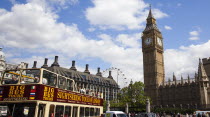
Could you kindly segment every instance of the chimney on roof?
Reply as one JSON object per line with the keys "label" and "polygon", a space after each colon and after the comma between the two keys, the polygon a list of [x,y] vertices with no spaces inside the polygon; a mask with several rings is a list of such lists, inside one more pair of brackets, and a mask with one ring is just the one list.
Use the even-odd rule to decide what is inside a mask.
{"label": "chimney on roof", "polygon": [[111,76],[111,71],[109,71],[109,76],[107,77],[113,79],[112,74]]}
{"label": "chimney on roof", "polygon": [[86,68],[84,72],[85,73],[90,74],[89,69],[88,71],[88,66],[90,65],[86,64]]}
{"label": "chimney on roof", "polygon": [[49,59],[45,58],[44,63],[42,67],[43,68],[47,68],[49,66],[47,64],[48,60]]}
{"label": "chimney on roof", "polygon": [[96,75],[102,77],[102,73],[100,71],[100,67],[98,67],[98,71]]}
{"label": "chimney on roof", "polygon": [[37,65],[37,61],[34,61],[33,67],[31,68],[37,68],[36,65]]}
{"label": "chimney on roof", "polygon": [[72,65],[70,69],[76,71],[77,71],[77,70],[75,66],[75,61],[73,59],[72,64]]}
{"label": "chimney on roof", "polygon": [[55,56],[55,58],[54,62],[51,66],[51,67],[55,66],[59,67],[60,66],[58,62],[58,56]]}

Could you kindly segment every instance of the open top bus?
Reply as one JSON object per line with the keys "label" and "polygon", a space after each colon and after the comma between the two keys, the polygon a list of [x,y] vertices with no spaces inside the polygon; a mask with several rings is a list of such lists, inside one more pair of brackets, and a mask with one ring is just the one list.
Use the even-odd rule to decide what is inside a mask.
{"label": "open top bus", "polygon": [[17,117],[76,117],[98,117],[102,114],[103,108],[103,101],[102,97],[97,97],[78,92],[75,87],[75,83],[73,79],[66,77],[43,68],[35,68],[33,69],[25,69],[5,70],[2,78],[0,84],[0,117],[8,116]]}

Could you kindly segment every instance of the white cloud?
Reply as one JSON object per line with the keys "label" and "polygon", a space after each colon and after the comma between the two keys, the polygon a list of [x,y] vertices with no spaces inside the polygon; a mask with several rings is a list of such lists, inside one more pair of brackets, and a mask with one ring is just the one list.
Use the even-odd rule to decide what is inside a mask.
{"label": "white cloud", "polygon": [[169,26],[165,25],[164,28],[167,30],[171,30],[173,29]]}
{"label": "white cloud", "polygon": [[[115,29],[119,30],[130,29],[139,29],[145,27],[141,24],[146,21],[145,18],[146,18],[148,14],[148,10],[145,9],[148,8],[149,5],[145,3],[141,0],[132,0],[128,2],[127,0],[92,0],[94,6],[86,9],[86,17],[88,21],[89,19],[90,24],[97,26],[98,26],[103,29]],[[165,17],[168,15],[164,13],[157,9],[154,9],[154,14],[156,18],[160,18]]]}
{"label": "white cloud", "polygon": [[190,37],[189,40],[199,40],[199,37]]}
{"label": "white cloud", "polygon": [[140,47],[140,43],[138,42],[140,42],[141,34],[139,33],[137,34],[130,35],[124,34],[119,34],[116,38],[117,41],[121,43],[119,44],[122,45],[124,47],[129,47],[136,48]]}
{"label": "white cloud", "polygon": [[188,33],[191,35],[189,36],[198,36],[199,34],[199,32],[197,31],[192,31]]}
{"label": "white cloud", "polygon": [[[0,44],[7,48],[14,48],[10,52],[15,54],[10,55],[9,61],[12,61],[16,63],[23,62],[21,61],[32,63],[34,59],[43,61],[45,57],[50,56],[53,58],[55,55],[59,55],[62,61],[64,61],[59,64],[66,66],[66,62],[69,58],[77,56],[84,59],[88,57],[97,58],[101,60],[111,64],[113,66],[120,68],[127,73],[132,75],[128,76],[137,80],[142,79],[140,72],[135,72],[135,68],[142,69],[141,60],[141,54],[135,54],[141,51],[136,47],[140,45],[133,42],[138,43],[137,35],[119,35],[118,38],[119,40],[122,36],[124,40],[131,40],[131,42],[127,41],[121,42],[125,45],[129,45],[131,48],[124,48],[120,46],[113,41],[114,37],[104,34],[99,35],[99,40],[95,40],[87,39],[78,29],[76,24],[66,25],[62,23],[58,23],[57,20],[58,16],[54,13],[47,10],[44,7],[34,3],[28,3],[26,4],[16,4],[13,6],[11,11],[7,11],[1,8],[0,19]],[[40,67],[44,62],[38,62]]]}
{"label": "white cloud", "polygon": [[[67,25],[62,23],[58,23],[57,20],[58,16],[54,13],[47,10],[44,7],[34,3],[28,3],[26,4],[16,4],[13,6],[11,11],[7,11],[4,9],[0,9],[0,44],[7,48],[14,48],[9,52],[13,55],[5,54],[10,56],[9,61],[18,62],[26,62],[33,63],[34,60],[38,60],[38,65],[41,66],[45,57],[49,57],[49,63],[52,63],[55,55],[59,55],[59,62],[61,66],[70,67],[71,63],[70,59],[75,56],[85,60],[87,58],[96,58],[109,64],[114,67],[120,68],[125,74],[128,80],[132,79],[135,81],[143,80],[143,63],[142,52],[140,46],[140,34],[120,34],[115,37],[105,34],[101,34],[98,36],[98,40],[87,39],[79,30],[76,24]],[[169,49],[165,50],[165,63],[166,77],[171,77],[174,71],[176,75],[180,76],[180,74],[194,74],[194,71],[197,71],[198,58],[209,57],[210,55],[208,55],[210,48],[210,41],[203,44],[181,47],[178,49]],[[82,72],[84,67],[77,66]]]}
{"label": "white cloud", "polygon": [[62,9],[68,8],[70,4],[71,5],[74,5],[80,2],[77,0],[27,0],[28,3],[31,3],[36,4],[41,6],[47,10],[54,11],[56,12]]}
{"label": "white cloud", "polygon": [[88,28],[88,31],[91,32],[93,32],[97,29],[90,27],[92,28]]}
{"label": "white cloud", "polygon": [[189,40],[199,40],[199,34],[201,31],[201,29],[199,27],[198,29],[193,31],[189,32],[190,38],[189,36]]}
{"label": "white cloud", "polygon": [[9,0],[12,4],[16,4],[17,3],[16,0]]}
{"label": "white cloud", "polygon": [[182,46],[178,49],[167,49],[165,52],[165,69],[166,77],[169,78],[169,77],[172,78],[173,71],[178,77],[179,80],[182,74],[186,80],[189,73],[192,78],[195,72],[197,72],[198,64],[199,57],[200,58],[205,58],[210,56],[210,54],[208,54],[208,52],[210,49],[210,41],[207,42],[202,44],[197,45],[183,46]]}

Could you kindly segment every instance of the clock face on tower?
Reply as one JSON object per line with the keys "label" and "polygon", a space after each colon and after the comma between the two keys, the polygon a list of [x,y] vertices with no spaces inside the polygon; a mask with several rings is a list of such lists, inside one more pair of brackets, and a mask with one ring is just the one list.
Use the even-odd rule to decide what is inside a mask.
{"label": "clock face on tower", "polygon": [[157,38],[157,42],[159,46],[162,46],[162,41],[158,36]]}
{"label": "clock face on tower", "polygon": [[147,45],[151,44],[152,40],[151,38],[146,38],[145,41],[146,46]]}

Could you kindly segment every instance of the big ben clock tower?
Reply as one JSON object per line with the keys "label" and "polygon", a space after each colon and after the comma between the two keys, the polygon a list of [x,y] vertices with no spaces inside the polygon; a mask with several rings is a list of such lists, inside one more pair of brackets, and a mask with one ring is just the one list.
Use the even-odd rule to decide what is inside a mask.
{"label": "big ben clock tower", "polygon": [[158,105],[158,88],[160,84],[164,81],[165,81],[164,62],[163,53],[163,38],[161,33],[157,27],[156,23],[156,19],[155,19],[152,14],[151,7],[147,19],[147,21],[145,30],[143,31],[142,40],[142,45],[143,59],[144,75],[145,93],[146,95],[150,97],[152,101],[152,105]]}

